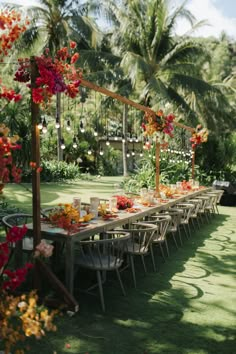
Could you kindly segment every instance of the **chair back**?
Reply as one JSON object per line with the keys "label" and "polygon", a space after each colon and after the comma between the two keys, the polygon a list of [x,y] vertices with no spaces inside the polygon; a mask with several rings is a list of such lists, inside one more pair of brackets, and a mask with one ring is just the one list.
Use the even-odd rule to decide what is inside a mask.
{"label": "chair back", "polygon": [[178,227],[181,222],[182,214],[183,216],[183,211],[181,209],[173,208],[169,208],[169,209],[164,211],[163,214],[170,215],[171,217],[170,223],[168,229],[168,231],[177,231]]}
{"label": "chair back", "polygon": [[[19,213],[14,213],[16,214],[11,214],[3,217],[2,222],[3,225],[6,233],[14,226],[23,227],[25,224],[32,223],[33,219],[33,216],[29,214]],[[25,250],[29,250],[29,251],[33,249],[33,240],[32,236],[26,235],[23,240],[22,243],[22,249]],[[10,247],[15,247],[15,243],[11,243]]]}
{"label": "chair back", "polygon": [[118,268],[122,265],[124,252],[127,250],[127,243],[130,238],[130,234],[127,232],[118,230],[120,231],[109,231],[102,234],[102,239],[83,240],[79,242],[79,254],[76,258],[75,263],[81,266],[89,269],[98,270],[113,270]]}
{"label": "chair back", "polygon": [[129,227],[129,229],[124,229],[124,231],[129,232],[131,236],[130,240],[128,244],[128,253],[136,254],[139,255],[148,253],[150,243],[151,243],[155,235],[157,228],[156,224],[154,223],[149,222],[151,223],[144,221],[146,222],[138,222],[132,223]]}
{"label": "chair back", "polygon": [[187,201],[190,202],[192,204],[194,204],[194,207],[191,212],[191,217],[192,215],[196,217],[201,207],[202,203],[203,202],[199,199],[191,199]]}
{"label": "chair back", "polygon": [[195,205],[194,204],[186,203],[179,203],[175,205],[177,209],[178,208],[181,209],[183,212],[181,220],[181,224],[183,223],[187,224],[189,221],[189,219],[193,209],[194,209]]}
{"label": "chair back", "polygon": [[150,218],[150,221],[147,221],[156,225],[156,231],[152,241],[154,243],[165,241],[166,236],[168,229],[169,226],[171,222],[171,216],[169,215],[160,214],[156,215],[152,215]]}

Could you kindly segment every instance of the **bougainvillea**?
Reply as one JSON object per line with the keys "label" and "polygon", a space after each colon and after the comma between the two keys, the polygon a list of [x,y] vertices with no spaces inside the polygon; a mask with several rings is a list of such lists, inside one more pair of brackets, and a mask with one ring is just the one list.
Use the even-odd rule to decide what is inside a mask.
{"label": "bougainvillea", "polygon": [[142,124],[143,131],[145,136],[160,135],[161,132],[165,135],[163,136],[168,135],[173,138],[173,121],[175,118],[174,114],[164,115],[164,111],[160,110],[155,114],[150,113],[152,112],[145,112],[144,118],[144,122]]}
{"label": "bougainvillea", "polygon": [[[70,48],[65,47],[58,50],[54,59],[49,54],[49,52],[46,48],[44,55],[35,58],[38,69],[39,76],[36,79],[36,87],[32,87],[32,97],[34,102],[43,106],[41,107],[46,107],[51,101],[52,96],[63,92],[71,98],[75,98],[79,92],[78,86],[79,87],[82,76],[82,72],[80,68],[76,68],[75,64],[79,58],[79,53],[75,52],[76,42],[70,42]],[[19,63],[18,68],[15,74],[14,80],[20,82],[28,82],[30,79],[30,63],[29,59],[19,59]]]}
{"label": "bougainvillea", "polygon": [[199,124],[195,129],[194,133],[193,133],[191,138],[190,139],[191,143],[192,141],[192,148],[194,148],[198,145],[202,143],[207,142],[209,133],[207,128],[202,128],[202,125]]}

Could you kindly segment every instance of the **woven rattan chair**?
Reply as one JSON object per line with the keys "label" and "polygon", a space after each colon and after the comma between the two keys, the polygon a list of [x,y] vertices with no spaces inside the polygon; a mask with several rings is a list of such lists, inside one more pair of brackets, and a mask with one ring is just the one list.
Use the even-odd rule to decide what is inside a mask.
{"label": "woven rattan chair", "polygon": [[130,238],[130,234],[127,232],[118,230],[120,231],[108,231],[101,236],[104,238],[95,240],[93,239],[80,241],[78,245],[79,252],[78,257],[75,258],[75,264],[79,266],[87,269],[96,271],[97,279],[97,284],[99,289],[101,305],[104,312],[105,310],[105,305],[103,292],[102,279],[102,273],[109,271],[115,271],[122,291],[123,295],[125,295],[125,291],[120,275],[119,270],[123,263],[124,258],[124,254],[127,250],[127,244]]}

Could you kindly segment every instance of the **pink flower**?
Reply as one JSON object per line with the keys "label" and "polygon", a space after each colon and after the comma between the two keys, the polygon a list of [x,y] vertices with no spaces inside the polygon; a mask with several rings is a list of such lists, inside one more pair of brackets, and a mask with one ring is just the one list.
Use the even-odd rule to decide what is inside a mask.
{"label": "pink flower", "polygon": [[47,258],[51,257],[53,252],[54,246],[49,244],[44,241],[46,240],[42,240],[36,247],[34,255],[36,258],[41,256],[42,257]]}

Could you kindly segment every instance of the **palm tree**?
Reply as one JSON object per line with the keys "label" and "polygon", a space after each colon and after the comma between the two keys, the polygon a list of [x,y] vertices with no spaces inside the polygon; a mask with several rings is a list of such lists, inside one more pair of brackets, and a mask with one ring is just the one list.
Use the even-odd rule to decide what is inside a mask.
{"label": "palm tree", "polygon": [[198,28],[202,23],[195,23],[192,15],[185,7],[185,2],[179,7],[172,10],[169,9],[167,0],[123,0],[119,1],[101,0],[101,4],[105,5],[111,20],[114,28],[111,40],[114,49],[114,53],[121,57],[121,66],[132,83],[134,89],[140,93],[140,100],[146,105],[152,106],[155,109],[161,105],[171,104],[177,110],[181,113],[187,114],[189,122],[193,125],[197,123],[197,117],[191,102],[192,95],[202,101],[203,96],[206,97],[213,94],[217,95],[220,91],[202,79],[200,68],[195,65],[197,57],[205,54],[205,49],[199,41],[193,40],[190,36],[190,31],[182,36],[176,36],[174,31],[177,22],[179,18],[184,17],[188,19],[192,25],[192,30]]}

